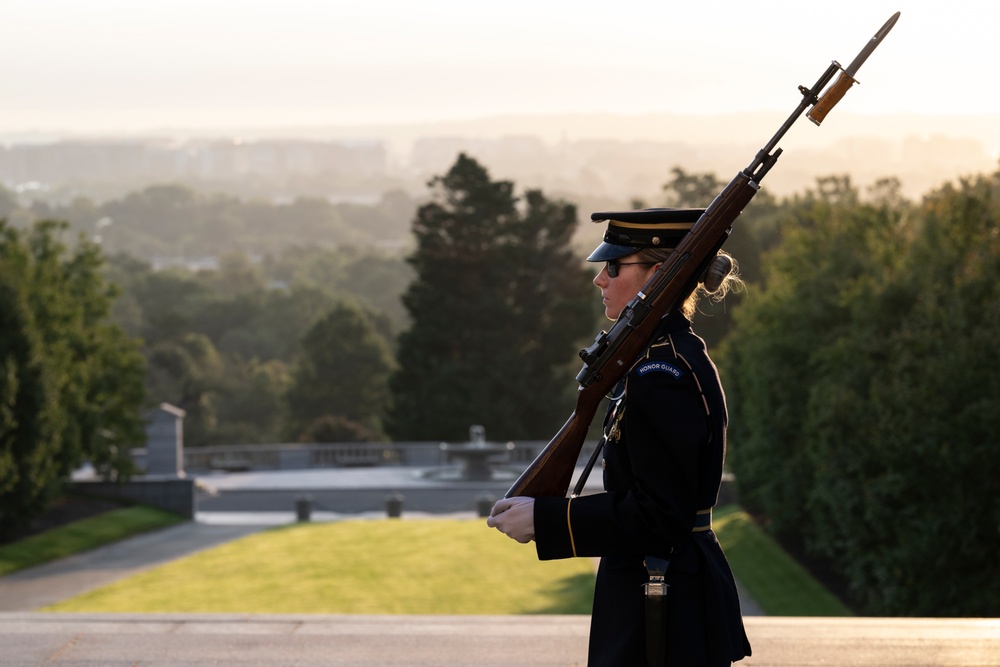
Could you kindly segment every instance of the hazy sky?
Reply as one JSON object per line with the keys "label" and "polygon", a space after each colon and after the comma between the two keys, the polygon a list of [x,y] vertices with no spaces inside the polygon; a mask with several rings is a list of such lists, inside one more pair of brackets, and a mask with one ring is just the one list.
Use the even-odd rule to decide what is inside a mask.
{"label": "hazy sky", "polygon": [[857,113],[1000,113],[1000,36],[1000,3],[989,0],[843,0],[833,3],[781,0],[632,1],[474,0],[238,0],[4,0],[2,18],[0,132],[129,132],[163,128],[291,127],[457,119],[511,113],[564,112],[641,112],[720,113],[745,110],[791,110],[798,101],[797,84],[812,85],[833,58],[845,65],[895,10],[903,12],[897,26],[857,75],[861,83],[842,105]]}

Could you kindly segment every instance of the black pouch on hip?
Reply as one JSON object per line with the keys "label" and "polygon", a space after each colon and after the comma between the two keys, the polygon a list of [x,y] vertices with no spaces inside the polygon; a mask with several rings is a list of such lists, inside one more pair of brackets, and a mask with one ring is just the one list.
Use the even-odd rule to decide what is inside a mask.
{"label": "black pouch on hip", "polygon": [[666,599],[669,586],[665,581],[665,575],[669,565],[669,558],[665,558],[647,555],[644,560],[650,581],[643,585],[645,593],[645,627],[647,662],[650,667],[663,667],[666,653]]}

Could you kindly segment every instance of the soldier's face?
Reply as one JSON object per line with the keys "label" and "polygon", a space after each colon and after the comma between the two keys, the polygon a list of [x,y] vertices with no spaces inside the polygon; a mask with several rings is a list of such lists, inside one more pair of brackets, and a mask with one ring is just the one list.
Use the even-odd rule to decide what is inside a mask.
{"label": "soldier's face", "polygon": [[607,265],[599,272],[592,282],[600,289],[606,317],[611,320],[616,320],[624,308],[637,294],[659,265],[659,263],[650,264],[642,261],[634,255],[617,260],[617,274],[614,278],[609,276]]}

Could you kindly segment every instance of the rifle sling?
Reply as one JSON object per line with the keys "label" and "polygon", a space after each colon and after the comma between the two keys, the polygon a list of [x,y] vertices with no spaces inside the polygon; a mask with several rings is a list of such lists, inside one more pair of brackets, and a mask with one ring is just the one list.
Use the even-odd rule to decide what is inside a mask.
{"label": "rifle sling", "polygon": [[572,497],[576,497],[582,494],[586,482],[595,464],[598,457],[602,452],[607,438],[603,434],[598,442],[573,490]]}

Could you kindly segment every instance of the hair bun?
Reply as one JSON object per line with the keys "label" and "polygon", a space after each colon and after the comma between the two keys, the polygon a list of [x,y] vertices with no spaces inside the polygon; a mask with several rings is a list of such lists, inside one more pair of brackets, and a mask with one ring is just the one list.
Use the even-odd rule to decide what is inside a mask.
{"label": "hair bun", "polygon": [[728,254],[720,253],[713,258],[702,276],[702,282],[707,292],[712,293],[717,292],[734,269],[734,262]]}

